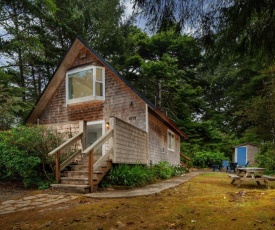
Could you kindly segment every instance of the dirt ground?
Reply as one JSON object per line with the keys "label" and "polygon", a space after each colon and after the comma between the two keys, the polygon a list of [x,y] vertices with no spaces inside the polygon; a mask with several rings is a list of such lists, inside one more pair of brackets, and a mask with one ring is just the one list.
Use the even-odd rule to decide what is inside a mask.
{"label": "dirt ground", "polygon": [[12,200],[21,198],[30,194],[34,192],[35,192],[35,190],[25,189],[22,184],[18,183],[1,182],[0,180],[0,203],[5,201],[8,200]]}
{"label": "dirt ground", "polygon": [[[240,229],[245,230],[247,229],[266,230],[275,228],[275,181],[271,185],[273,189],[268,189],[264,186],[256,186],[256,183],[246,182],[240,188],[236,188],[235,185],[230,184],[231,180],[226,173],[205,173],[192,179],[188,182],[176,187],[155,195],[131,198],[108,199],[104,198],[98,199],[81,196],[77,199],[48,208],[24,211],[0,216],[0,229],[82,229],[93,229],[97,230],[114,229],[185,229],[187,230],[207,229]],[[26,190],[22,188],[1,186],[0,200],[3,201],[12,198],[17,198],[38,192],[31,190]]]}

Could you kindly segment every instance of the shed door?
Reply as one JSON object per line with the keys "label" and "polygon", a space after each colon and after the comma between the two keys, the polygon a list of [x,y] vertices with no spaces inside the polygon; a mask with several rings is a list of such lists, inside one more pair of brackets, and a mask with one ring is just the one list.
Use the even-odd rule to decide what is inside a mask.
{"label": "shed door", "polygon": [[246,162],[246,147],[238,147],[237,150],[237,162],[239,166],[245,166]]}

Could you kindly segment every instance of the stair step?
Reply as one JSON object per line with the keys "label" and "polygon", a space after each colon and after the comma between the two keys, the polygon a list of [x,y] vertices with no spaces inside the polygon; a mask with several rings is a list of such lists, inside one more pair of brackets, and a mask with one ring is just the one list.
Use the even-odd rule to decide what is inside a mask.
{"label": "stair step", "polygon": [[88,178],[88,171],[69,171],[65,172],[65,177],[74,178]]}
{"label": "stair step", "polygon": [[[89,182],[88,178],[76,178],[66,177],[62,177],[61,180],[61,184],[67,184],[82,185],[88,185],[89,183]],[[98,180],[95,178],[92,180],[95,182]]]}
{"label": "stair step", "polygon": [[76,164],[78,165],[72,165],[71,168],[72,171],[88,171],[88,165],[82,165]]}
{"label": "stair step", "polygon": [[61,182],[60,184],[52,184],[51,187],[56,189],[67,190],[76,190],[87,193],[88,192],[95,192],[97,189],[97,187],[100,182],[108,170],[111,168],[112,164],[112,160],[107,160],[101,164],[96,168],[94,168],[93,177],[93,184],[92,189],[89,183],[89,178],[88,180],[89,175],[88,168],[88,157],[85,156],[76,163],[78,164],[73,164],[68,168],[71,170],[67,171],[66,170],[62,173],[62,177],[60,178]]}
{"label": "stair step", "polygon": [[91,192],[91,186],[89,185],[82,185],[66,184],[51,184],[51,188],[54,189],[63,190],[69,192],[76,192],[87,193]]}

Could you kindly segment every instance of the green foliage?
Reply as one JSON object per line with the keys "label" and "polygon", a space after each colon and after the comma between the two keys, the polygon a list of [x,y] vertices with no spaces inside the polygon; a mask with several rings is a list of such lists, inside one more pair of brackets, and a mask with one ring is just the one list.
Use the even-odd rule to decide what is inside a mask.
{"label": "green foliage", "polygon": [[130,165],[122,164],[124,165],[119,165],[113,168],[110,172],[108,178],[111,184],[127,186],[138,186],[143,185],[153,180],[152,176],[147,167],[140,165]]}
{"label": "green foliage", "polygon": [[199,151],[201,152],[196,152],[191,160],[192,160],[193,165],[197,167],[203,168],[207,167],[211,167],[213,163],[214,164],[218,164],[221,165],[223,160],[229,160],[228,157],[225,157],[224,153],[219,152],[203,151]]}
{"label": "green foliage", "polygon": [[47,154],[54,148],[60,144],[61,138],[55,135],[56,133],[42,126],[34,126],[30,127],[22,126],[0,133],[0,156],[1,160],[0,167],[0,179],[23,181],[25,187],[44,187],[47,180],[51,180],[51,176],[49,176],[54,166],[53,159],[48,157]]}
{"label": "green foliage", "polygon": [[163,161],[159,162],[159,163],[152,166],[152,169],[156,178],[159,179],[167,179],[169,178],[174,174],[175,170],[171,167],[169,163],[165,161]]}
{"label": "green foliage", "polygon": [[259,167],[261,167],[266,168],[265,173],[270,174],[274,174],[275,172],[275,144],[271,142],[267,142],[267,143],[261,145],[260,150],[260,151],[256,156],[256,160],[258,163]]}
{"label": "green foliage", "polygon": [[135,187],[144,185],[159,179],[167,179],[171,177],[180,175],[185,172],[185,168],[178,166],[172,166],[167,162],[164,161],[154,165],[152,167],[148,167],[143,165],[128,165],[124,164],[118,165],[113,167],[108,174],[104,179],[101,184],[102,187],[110,185],[114,185],[127,186]]}

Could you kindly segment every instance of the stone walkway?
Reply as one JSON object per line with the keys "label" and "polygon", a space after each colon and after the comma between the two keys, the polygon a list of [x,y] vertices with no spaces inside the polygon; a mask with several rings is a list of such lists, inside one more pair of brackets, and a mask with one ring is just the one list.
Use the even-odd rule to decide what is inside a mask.
{"label": "stone walkway", "polygon": [[3,202],[0,206],[0,215],[2,214],[6,214],[13,213],[17,211],[25,211],[31,209],[38,208],[42,208],[66,202],[70,200],[76,199],[79,196],[75,195],[55,195],[43,194],[39,194],[33,196],[25,197],[22,199],[14,200],[10,200]]}
{"label": "stone walkway", "polygon": [[[83,196],[83,194],[65,194],[60,195],[44,194],[39,194],[37,195],[29,196],[22,199],[14,200],[10,200],[0,203],[0,214],[6,214],[13,213],[19,211],[25,211],[31,209],[39,208],[43,208],[66,202],[78,198],[79,196]],[[121,190],[101,191],[94,193],[85,194],[84,196],[92,198],[115,198],[132,197],[155,194],[167,189],[177,186],[188,181],[192,178],[202,173],[198,171],[196,172],[191,172],[181,176],[149,185],[139,188],[127,190]]]}

